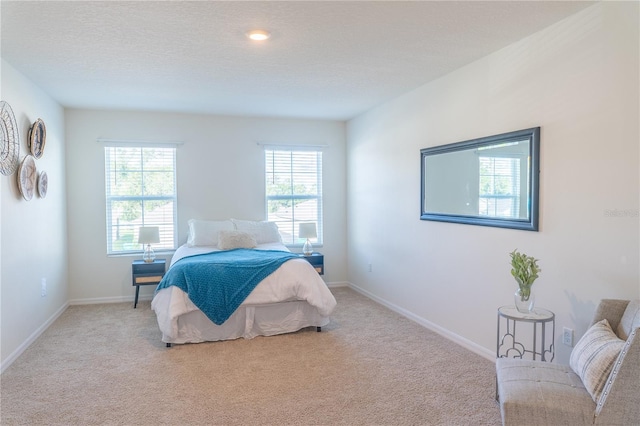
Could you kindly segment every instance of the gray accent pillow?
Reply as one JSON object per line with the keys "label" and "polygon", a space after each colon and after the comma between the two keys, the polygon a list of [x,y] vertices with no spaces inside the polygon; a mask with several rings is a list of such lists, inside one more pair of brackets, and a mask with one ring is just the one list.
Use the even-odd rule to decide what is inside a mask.
{"label": "gray accent pillow", "polygon": [[239,231],[226,231],[224,230],[219,232],[218,237],[218,248],[222,250],[229,250],[237,248],[255,248],[257,245],[256,241],[251,234],[245,232]]}
{"label": "gray accent pillow", "polygon": [[629,303],[618,325],[617,330],[617,334],[620,338],[624,340],[628,339],[628,336],[634,328],[640,326],[640,300],[633,300],[629,302]]}
{"label": "gray accent pillow", "polygon": [[573,370],[581,379],[585,387],[596,404],[600,397],[606,382],[625,342],[617,337],[611,328],[607,320],[604,319],[592,325],[589,329],[579,341],[572,351],[570,358],[570,366]]}

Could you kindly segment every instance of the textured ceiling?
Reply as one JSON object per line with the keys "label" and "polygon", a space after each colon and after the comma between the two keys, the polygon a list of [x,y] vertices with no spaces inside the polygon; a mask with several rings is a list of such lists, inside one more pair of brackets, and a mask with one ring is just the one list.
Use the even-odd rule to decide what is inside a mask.
{"label": "textured ceiling", "polygon": [[[588,6],[587,2],[554,1],[548,2],[459,1],[443,2],[358,1],[352,2],[316,1],[262,1],[258,2],[180,1],[1,1],[1,57],[29,78],[65,107],[150,110],[237,115],[295,117],[345,120],[426,83],[542,29]],[[267,28],[273,35],[267,42],[251,42],[243,35],[248,29]]]}

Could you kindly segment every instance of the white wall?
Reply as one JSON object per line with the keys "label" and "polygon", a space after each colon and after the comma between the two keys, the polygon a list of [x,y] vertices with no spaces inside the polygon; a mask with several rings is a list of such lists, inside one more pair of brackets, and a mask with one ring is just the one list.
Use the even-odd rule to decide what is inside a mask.
{"label": "white wall", "polygon": [[[347,126],[349,281],[365,292],[424,323],[443,330],[489,358],[496,352],[496,308],[512,303],[516,284],[510,274],[509,252],[516,248],[540,259],[541,276],[533,286],[539,305],[556,312],[556,360],[567,364],[570,348],[561,344],[560,336],[563,325],[576,330],[576,340],[584,333],[600,298],[636,298],[640,297],[639,270],[639,62],[638,3],[601,3],[354,119]],[[419,149],[537,126],[541,126],[540,233],[419,220],[420,180]]]}
{"label": "white wall", "polygon": [[[144,112],[66,110],[70,298],[72,303],[103,301],[132,300],[134,289],[131,284],[131,261],[141,256],[107,257],[106,252],[106,229],[104,187],[104,150],[97,138],[154,141],[184,141],[177,151],[177,166],[179,243],[185,243],[187,235],[187,221],[192,218],[217,220],[231,218],[261,220],[265,219],[264,186],[264,150],[256,142],[291,144],[328,145],[324,150],[324,246],[318,249],[325,254],[326,282],[346,282],[346,219],[345,122],[329,121],[232,117]],[[154,288],[147,286],[140,289],[141,297],[150,298]],[[170,259],[170,253],[157,257]]]}
{"label": "white wall", "polygon": [[[9,103],[14,113],[18,125],[20,141],[20,162],[28,152],[27,138],[30,126],[40,117],[46,125],[46,143],[43,156],[35,161],[38,171],[46,171],[49,179],[47,198],[40,198],[36,195],[28,202],[23,199],[18,189],[15,173],[10,176],[0,176],[0,207],[2,219],[0,227],[0,244],[1,354],[3,368],[19,355],[65,307],[68,299],[67,288],[67,252],[65,164],[64,115],[62,107],[2,59],[1,99]],[[44,277],[47,282],[47,297],[41,297],[41,281]]]}

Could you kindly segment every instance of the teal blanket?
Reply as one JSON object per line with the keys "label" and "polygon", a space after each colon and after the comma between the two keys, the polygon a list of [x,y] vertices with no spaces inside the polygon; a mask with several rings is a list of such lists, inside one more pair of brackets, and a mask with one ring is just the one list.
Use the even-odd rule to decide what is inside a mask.
{"label": "teal blanket", "polygon": [[172,286],[176,286],[188,294],[191,301],[212,321],[217,325],[221,325],[229,318],[260,282],[288,260],[299,257],[295,254],[281,251],[268,250],[235,249],[227,251],[222,251],[196,255],[183,258],[173,264],[157,287],[156,291]]}

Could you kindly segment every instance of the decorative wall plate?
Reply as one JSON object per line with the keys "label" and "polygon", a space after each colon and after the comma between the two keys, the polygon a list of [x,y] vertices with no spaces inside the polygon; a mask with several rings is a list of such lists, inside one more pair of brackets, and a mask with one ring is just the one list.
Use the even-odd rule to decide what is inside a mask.
{"label": "decorative wall plate", "polygon": [[48,177],[47,172],[43,171],[39,173],[38,178],[38,193],[41,198],[45,198],[47,193],[48,185]]}
{"label": "decorative wall plate", "polygon": [[13,111],[7,102],[1,100],[0,105],[0,134],[1,138],[0,161],[0,173],[7,176],[12,174],[18,166],[20,149],[19,144],[19,139],[18,128]]}
{"label": "decorative wall plate", "polygon": [[18,187],[24,199],[28,201],[32,199],[36,189],[37,178],[38,176],[34,157],[31,155],[26,155],[19,167],[17,176],[18,182]]}
{"label": "decorative wall plate", "polygon": [[29,132],[29,147],[32,155],[37,159],[42,157],[46,141],[46,128],[44,123],[42,119],[38,118],[33,124]]}

